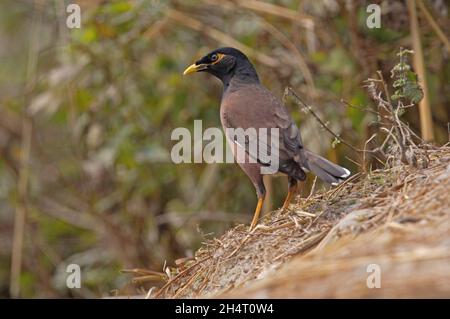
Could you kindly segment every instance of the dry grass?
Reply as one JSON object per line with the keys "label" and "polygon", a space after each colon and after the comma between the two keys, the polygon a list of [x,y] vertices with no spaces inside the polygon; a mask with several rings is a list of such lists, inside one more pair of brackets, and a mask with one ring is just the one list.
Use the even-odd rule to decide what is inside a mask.
{"label": "dry grass", "polygon": [[[418,168],[398,162],[389,168],[356,175],[335,189],[300,200],[300,204],[291,206],[289,211],[283,212],[279,210],[266,215],[254,231],[248,232],[247,227],[242,225],[230,230],[219,238],[208,241],[195,255],[195,259],[181,262],[177,268],[167,271],[167,281],[164,286],[148,295],[155,298],[244,297],[282,298],[305,297],[450,297],[450,195],[450,147],[426,150],[429,161],[427,168]],[[367,289],[367,266],[374,263],[380,265],[382,277],[382,289]]]}

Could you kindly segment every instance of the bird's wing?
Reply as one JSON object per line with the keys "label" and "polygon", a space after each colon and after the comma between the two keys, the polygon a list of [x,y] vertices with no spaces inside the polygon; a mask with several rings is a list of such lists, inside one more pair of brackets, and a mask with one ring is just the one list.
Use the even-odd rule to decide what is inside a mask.
{"label": "bird's wing", "polygon": [[274,115],[273,120],[276,126],[279,127],[283,138],[283,143],[287,150],[295,154],[299,152],[299,150],[303,148],[303,144],[301,138],[300,132],[297,126],[291,117],[286,108],[281,102],[277,103],[274,103]]}
{"label": "bird's wing", "polygon": [[[253,158],[259,162],[265,164],[261,158],[260,154],[278,154],[278,156],[281,172],[283,169],[283,165],[293,165],[292,161],[302,168],[304,161],[303,146],[299,130],[282,102],[269,91],[261,86],[251,85],[224,96],[222,101],[221,112],[222,123],[225,128],[241,128],[246,130],[245,141],[239,141],[233,136],[228,137],[241,147],[245,147],[245,151]],[[272,135],[268,138],[261,138],[261,128],[267,128]],[[250,147],[252,142],[259,146],[259,152],[255,152],[254,148]],[[247,130],[252,127],[256,130]],[[279,129],[270,131],[271,128]],[[274,143],[276,139],[279,143]]]}

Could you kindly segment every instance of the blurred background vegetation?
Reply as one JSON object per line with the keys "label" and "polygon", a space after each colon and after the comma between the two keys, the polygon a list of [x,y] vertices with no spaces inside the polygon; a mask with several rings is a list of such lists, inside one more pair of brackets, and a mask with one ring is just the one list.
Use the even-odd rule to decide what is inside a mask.
{"label": "blurred background vegetation", "polygon": [[[365,78],[376,77],[378,69],[390,83],[390,71],[398,60],[396,54],[400,47],[412,48],[410,17],[406,1],[281,0],[277,1],[247,0],[242,1],[222,0],[175,1],[153,0],[119,1],[1,0],[0,9],[0,297],[95,297],[108,295],[115,289],[135,294],[141,288],[130,283],[130,278],[118,272],[122,269],[139,267],[161,271],[164,263],[173,265],[175,259],[192,255],[204,239],[221,233],[237,223],[250,223],[256,199],[253,187],[237,166],[228,164],[174,164],[170,161],[171,131],[177,127],[193,128],[193,119],[203,119],[203,127],[220,127],[219,113],[220,85],[208,75],[180,76],[185,67],[204,54],[220,46],[234,46],[245,51],[255,64],[263,83],[281,98],[286,86],[291,86],[305,98],[337,134],[356,147],[362,148],[373,132],[374,116],[362,108],[373,106],[363,86]],[[417,10],[436,144],[448,142],[448,123],[450,115],[450,72],[448,35],[435,30],[450,30],[448,0],[421,0]],[[289,108],[299,124],[306,146],[356,171],[358,158],[351,150],[324,131],[310,114],[299,112],[297,106],[289,104]],[[279,207],[287,188],[285,178],[270,179],[271,199],[266,210]],[[66,266],[71,263],[80,264],[82,271],[82,288],[69,290],[65,284]],[[381,29],[368,29],[366,6],[371,3],[379,3],[382,9]],[[70,2],[81,5],[82,24],[80,29],[68,29],[66,7]],[[404,115],[414,130],[420,132],[419,112],[416,107]]]}

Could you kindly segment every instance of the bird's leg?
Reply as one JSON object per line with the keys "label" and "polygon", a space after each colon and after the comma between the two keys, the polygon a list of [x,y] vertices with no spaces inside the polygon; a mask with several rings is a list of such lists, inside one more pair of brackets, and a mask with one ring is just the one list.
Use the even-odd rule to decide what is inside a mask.
{"label": "bird's leg", "polygon": [[257,224],[259,219],[260,215],[263,205],[266,193],[265,187],[262,178],[261,179],[256,185],[255,183],[255,185],[257,192],[258,201],[255,210],[253,218],[250,226],[250,230],[253,230]]}
{"label": "bird's leg", "polygon": [[259,218],[263,205],[264,200],[264,196],[260,198],[258,198],[258,202],[255,210],[253,218],[251,223],[250,230],[253,230],[256,225],[257,225]]}
{"label": "bird's leg", "polygon": [[291,177],[288,177],[288,183],[289,187],[287,196],[282,207],[282,210],[286,210],[288,207],[292,199],[292,198],[295,194],[296,193],[298,184],[297,185],[297,180]]}

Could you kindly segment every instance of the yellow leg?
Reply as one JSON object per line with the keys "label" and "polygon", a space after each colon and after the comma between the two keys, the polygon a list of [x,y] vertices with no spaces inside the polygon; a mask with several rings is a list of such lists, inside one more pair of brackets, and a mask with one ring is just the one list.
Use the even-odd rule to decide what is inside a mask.
{"label": "yellow leg", "polygon": [[258,201],[253,218],[250,228],[250,230],[253,230],[255,226],[256,226],[262,209],[264,200],[264,196],[263,198],[259,198]]}
{"label": "yellow leg", "polygon": [[297,190],[297,182],[296,184],[289,188],[289,190],[283,205],[282,208],[282,210],[286,210],[288,207],[292,199],[292,198],[295,194]]}

